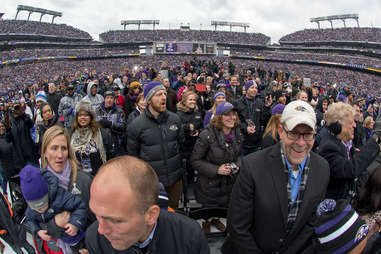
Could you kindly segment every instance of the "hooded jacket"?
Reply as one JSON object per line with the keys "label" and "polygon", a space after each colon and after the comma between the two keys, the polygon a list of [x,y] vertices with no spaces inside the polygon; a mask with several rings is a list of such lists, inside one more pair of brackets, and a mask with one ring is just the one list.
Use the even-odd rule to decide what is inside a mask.
{"label": "hooded jacket", "polygon": [[83,100],[87,100],[90,101],[94,109],[98,108],[104,101],[104,100],[103,96],[99,94],[95,94],[94,97],[91,93],[91,88],[94,86],[96,86],[95,82],[90,82],[87,87],[87,96],[84,97]]}
{"label": "hooded jacket", "polygon": [[74,93],[72,97],[68,94],[63,97],[60,101],[60,102],[58,110],[58,115],[64,117],[64,127],[69,131],[71,130],[74,120],[75,107],[78,102],[82,99],[82,95],[78,94],[79,93]]}

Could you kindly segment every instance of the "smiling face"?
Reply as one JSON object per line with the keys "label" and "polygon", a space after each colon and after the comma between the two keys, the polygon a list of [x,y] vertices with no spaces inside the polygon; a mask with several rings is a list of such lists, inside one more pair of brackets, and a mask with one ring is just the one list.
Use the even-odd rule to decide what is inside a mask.
{"label": "smiling face", "polygon": [[58,135],[47,145],[45,153],[45,157],[48,164],[55,172],[60,173],[62,172],[66,164],[66,162],[68,158],[68,150],[67,141],[64,135]]}
{"label": "smiling face", "polygon": [[77,117],[77,122],[78,120],[79,127],[83,128],[87,127],[90,123],[91,122],[91,118],[90,114],[86,111],[80,111]]}
{"label": "smiling face", "polygon": [[221,119],[222,121],[223,127],[230,129],[232,129],[234,126],[237,120],[237,113],[235,111],[231,110],[228,113],[224,114],[221,115]]}
{"label": "smiling face", "polygon": [[185,102],[185,106],[189,108],[190,109],[194,109],[196,106],[196,96],[194,95],[189,95]]}
{"label": "smiling face", "polygon": [[314,138],[310,141],[304,140],[300,134],[298,140],[294,140],[290,139],[286,131],[292,132],[294,134],[299,134],[313,133],[312,129],[306,125],[300,124],[295,127],[292,131],[287,130],[283,129],[287,127],[279,126],[278,131],[280,138],[282,142],[283,149],[287,158],[291,165],[295,166],[303,162],[303,161],[311,150],[314,143]]}
{"label": "smiling face", "polygon": [[354,116],[351,114],[347,115],[342,121],[340,121],[342,127],[342,131],[341,132],[338,136],[342,141],[347,142],[350,140],[353,140],[354,136],[354,129],[356,128],[356,124],[354,120]]}

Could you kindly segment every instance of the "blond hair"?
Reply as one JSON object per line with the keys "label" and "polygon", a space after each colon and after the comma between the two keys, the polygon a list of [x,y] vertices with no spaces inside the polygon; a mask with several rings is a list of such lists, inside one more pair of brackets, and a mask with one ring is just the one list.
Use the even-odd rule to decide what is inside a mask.
{"label": "blond hair", "polygon": [[327,111],[325,115],[326,122],[328,126],[336,122],[338,122],[342,123],[343,120],[350,115],[354,116],[355,114],[355,109],[350,105],[346,103],[340,102],[336,103],[334,103],[329,105]]}
{"label": "blond hair", "polygon": [[68,150],[68,156],[69,164],[71,171],[72,182],[73,184],[76,180],[78,167],[78,163],[71,147],[70,142],[70,138],[66,130],[58,125],[55,125],[47,129],[43,136],[41,148],[41,164],[42,168],[47,168],[48,164],[49,164],[45,156],[48,145],[52,142],[53,139],[61,135],[65,137]]}

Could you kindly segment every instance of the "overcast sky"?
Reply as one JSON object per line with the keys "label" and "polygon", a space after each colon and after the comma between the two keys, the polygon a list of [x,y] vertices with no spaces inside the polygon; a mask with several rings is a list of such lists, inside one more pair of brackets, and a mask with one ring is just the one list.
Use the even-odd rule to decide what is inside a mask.
{"label": "overcast sky", "polygon": [[[0,11],[5,13],[3,19],[14,19],[18,4],[42,8],[62,12],[64,16],[56,18],[55,23],[64,23],[89,32],[94,39],[98,40],[98,34],[110,30],[124,29],[120,24],[120,20],[143,19],[160,19],[159,29],[178,28],[181,23],[189,23],[192,29],[215,29],[209,25],[212,20],[241,22],[250,23],[249,32],[260,32],[271,37],[272,42],[276,42],[284,35],[307,28],[314,28],[318,26],[308,20],[312,17],[346,14],[359,14],[359,22],[361,27],[381,27],[381,0],[356,1],[352,0],[322,0],[316,1],[308,0],[229,0],[185,0],[181,1],[177,0],[107,0],[31,0],[25,1],[13,0],[1,0]],[[19,13],[18,19],[27,19],[28,13],[24,11]],[[31,15],[31,20],[39,20],[40,15],[36,13]],[[343,27],[342,21],[334,21],[334,27]],[[354,19],[346,22],[348,26],[356,26]],[[321,27],[330,27],[329,22],[322,22]],[[52,17],[44,16],[43,21],[50,22]],[[235,28],[235,31],[243,31],[243,28]],[[142,26],[148,29],[152,26]]]}

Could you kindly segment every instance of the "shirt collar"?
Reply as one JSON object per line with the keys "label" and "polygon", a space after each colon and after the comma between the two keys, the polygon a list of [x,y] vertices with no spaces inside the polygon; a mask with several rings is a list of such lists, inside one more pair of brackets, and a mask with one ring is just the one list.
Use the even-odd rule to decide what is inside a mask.
{"label": "shirt collar", "polygon": [[[304,160],[299,164],[298,163],[298,168],[300,171],[301,172],[302,172],[306,163],[307,157],[307,155]],[[289,162],[286,156],[284,156],[286,164],[287,167],[289,171],[294,169],[292,167],[292,166]]]}
{"label": "shirt collar", "polygon": [[150,244],[152,240],[156,229],[157,223],[155,223],[154,227],[148,238],[142,243],[138,242],[133,245],[141,249],[144,248]]}

